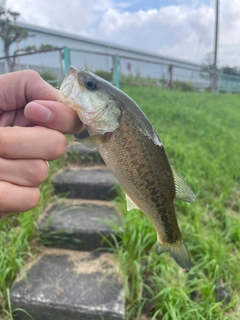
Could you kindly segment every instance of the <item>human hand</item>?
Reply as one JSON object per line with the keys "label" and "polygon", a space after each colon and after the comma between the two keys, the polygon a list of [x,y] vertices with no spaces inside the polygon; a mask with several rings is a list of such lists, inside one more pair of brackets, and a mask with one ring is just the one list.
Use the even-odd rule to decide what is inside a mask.
{"label": "human hand", "polygon": [[48,165],[46,161],[55,159],[61,156],[66,150],[66,141],[64,133],[77,133],[83,129],[83,125],[74,111],[63,104],[56,101],[58,91],[46,83],[41,78],[35,71],[26,70],[7,74],[0,76],[0,219],[11,213],[27,211],[36,206],[40,199],[40,193],[38,186],[48,177]]}

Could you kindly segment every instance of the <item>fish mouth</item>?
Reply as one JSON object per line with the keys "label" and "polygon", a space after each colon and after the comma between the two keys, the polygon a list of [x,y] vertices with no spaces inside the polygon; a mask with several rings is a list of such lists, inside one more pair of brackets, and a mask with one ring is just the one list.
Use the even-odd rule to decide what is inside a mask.
{"label": "fish mouth", "polygon": [[98,134],[102,135],[106,133],[112,132],[116,129],[115,125],[114,127],[109,126],[109,125],[104,118],[104,112],[105,108],[99,108],[98,110],[92,111],[87,111],[79,105],[78,104],[77,113],[80,119],[86,126],[87,130],[92,130],[90,131],[94,133],[94,135]]}
{"label": "fish mouth", "polygon": [[[58,92],[57,99],[57,101],[61,102],[65,104],[75,110],[77,109],[77,105],[75,101],[74,97],[76,93],[76,82],[75,78],[71,75],[64,79]],[[79,92],[79,88],[77,88],[78,90]],[[74,106],[75,104],[75,108]]]}
{"label": "fish mouth", "polygon": [[78,106],[72,97],[68,96],[61,91],[59,89],[56,100],[59,102],[60,102],[66,105],[71,108],[71,109],[76,110],[79,108],[79,104]]}
{"label": "fish mouth", "polygon": [[75,101],[74,90],[74,83],[71,83],[66,86],[66,90],[64,90],[64,85],[62,91],[61,89],[58,91],[57,100],[58,101],[65,104],[66,105],[72,109],[76,111],[81,121],[86,125],[91,126],[99,121],[100,121],[104,109],[100,108],[96,110],[92,111],[87,110],[81,105],[79,101]]}

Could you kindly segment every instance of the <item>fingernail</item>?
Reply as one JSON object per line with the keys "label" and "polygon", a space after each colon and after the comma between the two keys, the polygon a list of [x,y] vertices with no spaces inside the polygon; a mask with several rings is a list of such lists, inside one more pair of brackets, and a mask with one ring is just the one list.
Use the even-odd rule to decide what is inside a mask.
{"label": "fingernail", "polygon": [[52,114],[51,110],[50,110],[46,107],[40,104],[33,102],[31,102],[25,107],[25,111],[24,112],[26,117],[31,121],[39,123],[44,123],[48,122],[51,118]]}

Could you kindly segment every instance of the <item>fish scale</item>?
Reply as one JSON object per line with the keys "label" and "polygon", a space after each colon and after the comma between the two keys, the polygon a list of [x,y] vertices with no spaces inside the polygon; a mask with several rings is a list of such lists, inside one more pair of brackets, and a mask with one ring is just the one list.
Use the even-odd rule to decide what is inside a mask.
{"label": "fish scale", "polygon": [[135,102],[123,92],[106,81],[90,72],[79,71],[71,66],[60,88],[59,100],[76,110],[80,118],[88,130],[90,137],[81,141],[85,146],[96,147],[107,165],[112,171],[127,195],[127,201],[129,209],[138,208],[150,218],[157,232],[157,239],[158,253],[169,251],[179,266],[188,270],[192,265],[189,255],[183,241],[176,217],[173,202],[175,197],[182,200],[191,202],[195,200],[195,196],[191,189],[182,178],[170,165],[162,144],[149,120]]}
{"label": "fish scale", "polygon": [[[101,155],[108,166],[114,173],[120,184],[130,198],[137,206],[141,210],[147,214],[152,221],[155,227],[159,229],[159,220],[164,226],[161,230],[160,236],[162,241],[174,243],[182,238],[175,218],[174,208],[172,205],[167,211],[167,206],[174,201],[175,189],[170,167],[166,159],[163,160],[161,153],[165,153],[163,147],[158,147],[147,137],[143,135],[137,130],[138,126],[136,126],[129,115],[123,114],[119,128],[114,131],[109,142],[98,146],[98,150]],[[129,140],[129,137],[134,137],[129,145],[125,146],[125,142]],[[166,189],[166,182],[164,178],[165,175],[168,181]],[[170,181],[168,171],[172,179]]]}

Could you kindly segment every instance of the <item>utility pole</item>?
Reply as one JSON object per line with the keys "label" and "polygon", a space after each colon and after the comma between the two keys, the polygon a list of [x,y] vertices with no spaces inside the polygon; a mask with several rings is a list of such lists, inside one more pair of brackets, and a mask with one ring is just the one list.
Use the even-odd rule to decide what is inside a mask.
{"label": "utility pole", "polygon": [[216,0],[215,17],[215,33],[214,50],[214,61],[213,68],[212,81],[211,86],[212,92],[217,92],[218,88],[218,78],[217,61],[218,41],[218,31],[219,25],[218,27],[219,15],[219,0]]}
{"label": "utility pole", "polygon": [[169,64],[171,65],[168,65],[168,83],[167,85],[169,90],[172,90],[173,86],[172,79],[173,81],[173,65]]}

